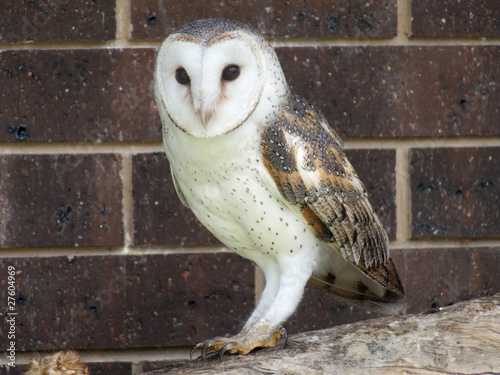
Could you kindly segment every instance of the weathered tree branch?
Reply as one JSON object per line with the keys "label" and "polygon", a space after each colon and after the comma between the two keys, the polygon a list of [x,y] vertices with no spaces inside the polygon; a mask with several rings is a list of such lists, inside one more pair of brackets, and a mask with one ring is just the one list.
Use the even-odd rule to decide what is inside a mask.
{"label": "weathered tree branch", "polygon": [[173,364],[165,368],[146,373],[150,375],[177,374],[312,374],[489,374],[500,374],[500,294],[493,296],[464,302],[432,312],[422,314],[388,317],[294,335],[290,337],[285,348],[260,350],[245,356],[226,356],[221,364],[216,356],[204,362],[200,360]]}

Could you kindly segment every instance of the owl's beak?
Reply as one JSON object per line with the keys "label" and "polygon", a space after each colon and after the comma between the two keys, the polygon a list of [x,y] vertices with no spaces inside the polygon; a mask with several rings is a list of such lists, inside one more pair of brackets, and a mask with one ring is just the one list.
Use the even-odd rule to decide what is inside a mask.
{"label": "owl's beak", "polygon": [[199,114],[202,125],[205,130],[207,130],[207,125],[211,118],[213,113],[213,109],[211,108],[207,108],[207,106],[202,105]]}
{"label": "owl's beak", "polygon": [[208,127],[208,124],[214,113],[215,107],[217,102],[215,98],[216,98],[216,94],[206,89],[201,88],[204,87],[212,87],[211,82],[200,84],[201,87],[196,87],[196,83],[192,83],[193,100],[195,105],[195,109],[198,116],[203,127],[206,131]]}

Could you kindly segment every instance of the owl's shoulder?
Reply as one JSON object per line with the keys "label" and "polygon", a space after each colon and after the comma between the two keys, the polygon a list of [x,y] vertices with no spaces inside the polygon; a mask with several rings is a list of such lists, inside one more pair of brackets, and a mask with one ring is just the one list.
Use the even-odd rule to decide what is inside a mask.
{"label": "owl's shoulder", "polygon": [[[290,92],[286,100],[282,105],[274,120],[269,122],[262,132],[262,148],[264,156],[273,168],[285,173],[291,173],[297,170],[297,162],[303,166],[310,165],[312,171],[317,160],[330,154],[336,160],[342,160],[341,165],[346,164],[345,155],[343,151],[344,145],[340,137],[329,125],[323,114],[312,104],[307,100],[294,92]],[[329,161],[323,160],[325,165]]]}
{"label": "owl's shoulder", "polygon": [[341,138],[329,125],[327,120],[320,110],[302,96],[290,91],[277,114],[275,121],[270,122],[266,131],[270,134],[279,130],[283,131],[292,136],[301,138],[304,141],[312,144],[316,143],[320,144],[325,142],[341,150],[344,146]]}

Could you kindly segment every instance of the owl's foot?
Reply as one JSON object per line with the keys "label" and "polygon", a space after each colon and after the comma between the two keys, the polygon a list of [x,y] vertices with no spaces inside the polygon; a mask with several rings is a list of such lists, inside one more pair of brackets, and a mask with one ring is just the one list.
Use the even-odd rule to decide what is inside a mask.
{"label": "owl's foot", "polygon": [[217,337],[197,344],[191,351],[190,355],[192,360],[192,355],[196,350],[201,349],[202,358],[205,362],[207,353],[212,352],[218,352],[221,361],[225,353],[236,354],[247,354],[251,351],[256,348],[275,347],[278,341],[282,338],[284,338],[284,346],[286,344],[288,336],[284,327],[278,326],[269,336],[263,337],[250,333],[242,336],[238,335],[230,337]]}

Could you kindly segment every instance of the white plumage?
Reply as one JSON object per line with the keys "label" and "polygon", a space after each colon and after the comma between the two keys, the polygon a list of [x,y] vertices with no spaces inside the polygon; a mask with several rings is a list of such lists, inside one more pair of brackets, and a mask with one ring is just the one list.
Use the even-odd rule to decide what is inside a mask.
{"label": "white plumage", "polygon": [[401,300],[403,290],[388,254],[388,240],[379,220],[368,202],[365,189],[344,154],[342,141],[329,127],[323,116],[309,103],[290,91],[275,52],[258,32],[236,21],[221,19],[204,19],[182,26],[166,39],[158,54],[155,75],[155,95],[163,126],[164,143],[177,193],[182,201],[219,240],[242,256],[252,260],[262,269],[266,277],[266,287],[258,305],[240,333],[234,337],[212,339],[197,345],[203,352],[216,351],[246,354],[256,347],[272,346],[285,334],[281,324],[294,312],[309,279],[342,296],[388,302]]}

